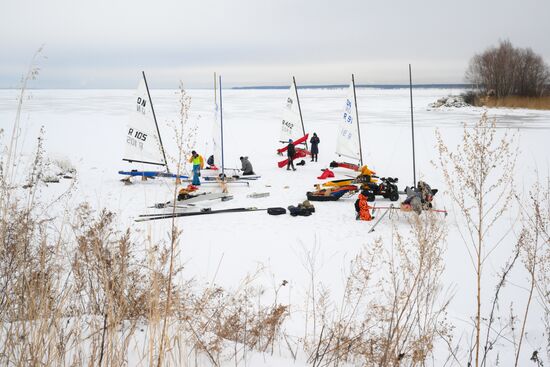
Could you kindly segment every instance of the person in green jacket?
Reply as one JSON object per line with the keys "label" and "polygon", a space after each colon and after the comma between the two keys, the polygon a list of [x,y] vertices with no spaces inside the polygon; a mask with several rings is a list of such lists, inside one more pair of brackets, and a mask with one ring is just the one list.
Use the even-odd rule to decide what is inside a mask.
{"label": "person in green jacket", "polygon": [[204,162],[203,157],[193,150],[189,162],[193,164],[193,175],[192,184],[195,185],[201,185],[200,178],[199,180],[200,175],[200,171],[204,166]]}

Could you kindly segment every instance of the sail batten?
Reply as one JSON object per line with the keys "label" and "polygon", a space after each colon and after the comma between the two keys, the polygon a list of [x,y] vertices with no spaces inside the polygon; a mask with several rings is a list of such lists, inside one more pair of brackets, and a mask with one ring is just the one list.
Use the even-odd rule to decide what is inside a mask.
{"label": "sail batten", "polygon": [[158,129],[153,113],[152,105],[147,88],[145,79],[141,78],[134,99],[134,107],[130,115],[127,127],[125,149],[123,160],[133,162],[137,162],[168,167],[167,166]]}

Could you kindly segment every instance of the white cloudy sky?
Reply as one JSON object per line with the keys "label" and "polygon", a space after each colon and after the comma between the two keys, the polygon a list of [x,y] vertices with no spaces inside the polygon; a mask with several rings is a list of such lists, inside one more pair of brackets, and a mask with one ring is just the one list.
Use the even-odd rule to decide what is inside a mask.
{"label": "white cloudy sky", "polygon": [[47,59],[40,61],[42,72],[34,86],[46,88],[133,88],[141,70],[145,70],[153,87],[176,87],[181,79],[187,87],[209,87],[214,70],[222,74],[226,85],[286,85],[291,75],[295,75],[299,84],[346,84],[352,71],[358,83],[407,83],[408,63],[412,63],[415,82],[424,83],[463,82],[464,71],[471,56],[502,39],[509,39],[515,46],[532,48],[550,63],[550,0],[465,0],[461,1],[407,0],[141,0],[0,0],[0,88],[17,87],[34,51],[44,43]]}

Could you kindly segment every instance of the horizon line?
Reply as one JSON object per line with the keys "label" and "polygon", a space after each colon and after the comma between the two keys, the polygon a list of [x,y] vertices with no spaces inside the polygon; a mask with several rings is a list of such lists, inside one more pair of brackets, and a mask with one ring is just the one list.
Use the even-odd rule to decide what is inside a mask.
{"label": "horizon line", "polygon": [[[474,88],[475,84],[465,83],[421,83],[417,84],[412,84],[413,88],[436,89],[444,88],[449,89],[463,89]],[[84,87],[53,87],[49,88],[45,87],[27,87],[26,90],[131,90],[135,88],[92,87],[94,88]],[[236,90],[277,90],[288,89],[290,85],[268,85],[264,86],[256,85],[257,86],[234,86],[225,89]],[[409,88],[410,84],[397,84],[393,83],[385,84],[380,84],[358,84],[354,86],[357,88],[387,89],[396,89]],[[317,85],[297,85],[297,89],[341,89],[349,87],[349,84],[321,84]],[[0,87],[0,90],[19,90],[21,87]],[[212,90],[215,88],[207,87],[205,88],[184,88],[190,90]],[[174,90],[178,88],[152,88],[158,90]]]}

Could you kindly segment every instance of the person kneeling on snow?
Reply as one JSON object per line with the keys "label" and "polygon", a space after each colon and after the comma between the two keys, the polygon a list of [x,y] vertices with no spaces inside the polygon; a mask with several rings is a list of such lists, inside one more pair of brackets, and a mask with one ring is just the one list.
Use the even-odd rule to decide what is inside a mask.
{"label": "person kneeling on snow", "polygon": [[368,193],[366,190],[362,190],[358,196],[358,198],[355,203],[356,217],[357,220],[362,220],[369,221],[375,218],[371,216],[369,209],[371,209],[371,208],[368,204]]}
{"label": "person kneeling on snow", "polygon": [[407,197],[401,204],[401,210],[406,211],[413,211],[420,215],[422,211],[422,207],[421,196],[420,192],[419,192],[413,188],[407,187],[405,190]]}
{"label": "person kneeling on snow", "polygon": [[215,166],[214,156],[212,155],[211,154],[207,160],[207,165],[206,169],[212,170],[216,170],[218,169],[216,165]]}
{"label": "person kneeling on snow", "polygon": [[405,190],[407,197],[401,204],[401,209],[404,211],[414,211],[418,214],[421,214],[422,210],[429,210],[432,206],[433,195],[439,191],[436,189],[432,190],[430,186],[423,181],[418,181],[416,188],[412,188],[408,187]]}
{"label": "person kneeling on snow", "polygon": [[243,171],[243,175],[255,175],[252,165],[248,159],[248,157],[242,157],[241,155],[240,159],[242,166],[241,171]]}

